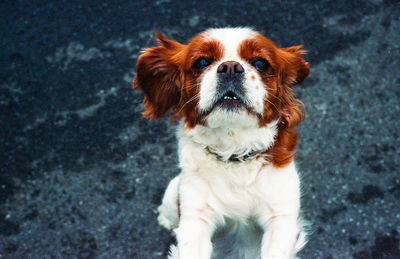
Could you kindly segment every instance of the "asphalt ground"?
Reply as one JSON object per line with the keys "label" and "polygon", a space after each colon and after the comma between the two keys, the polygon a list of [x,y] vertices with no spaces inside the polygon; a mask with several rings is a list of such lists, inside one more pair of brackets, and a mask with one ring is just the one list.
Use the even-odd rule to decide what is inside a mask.
{"label": "asphalt ground", "polygon": [[174,241],[168,232],[157,225],[156,210],[168,181],[178,173],[174,126],[169,126],[167,120],[155,122],[142,119],[142,94],[131,90],[131,82],[135,74],[135,63],[141,49],[155,44],[155,32],[159,27],[167,37],[184,42],[197,33],[212,27],[250,26],[266,35],[282,47],[303,44],[308,53],[306,57],[311,66],[311,76],[295,89],[307,109],[307,117],[299,129],[301,137],[297,152],[297,165],[302,175],[303,191],[303,216],[312,223],[313,233],[307,246],[300,254],[300,258],[400,258],[399,240],[400,236],[400,131],[400,3],[396,1],[205,1],[197,2],[160,0],[156,1],[2,1],[0,8],[0,258],[164,258],[170,243]]}

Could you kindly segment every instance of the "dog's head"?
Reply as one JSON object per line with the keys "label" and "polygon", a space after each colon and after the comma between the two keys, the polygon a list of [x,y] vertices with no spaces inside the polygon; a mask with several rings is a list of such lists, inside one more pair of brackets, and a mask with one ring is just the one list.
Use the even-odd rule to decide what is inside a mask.
{"label": "dog's head", "polygon": [[279,48],[271,41],[255,31],[245,28],[210,29],[192,38],[187,45],[165,38],[162,34],[158,33],[159,46],[145,49],[137,62],[137,75],[133,83],[134,88],[142,90],[145,94],[144,103],[145,110],[144,116],[155,119],[159,119],[165,116],[168,112],[172,112],[172,118],[183,118],[187,128],[192,128],[199,124],[211,127],[233,127],[255,123],[259,126],[263,126],[272,121],[277,120],[288,127],[293,127],[302,120],[301,102],[296,100],[290,87],[303,81],[309,75],[309,64],[301,57],[304,52],[300,46],[285,48]]}

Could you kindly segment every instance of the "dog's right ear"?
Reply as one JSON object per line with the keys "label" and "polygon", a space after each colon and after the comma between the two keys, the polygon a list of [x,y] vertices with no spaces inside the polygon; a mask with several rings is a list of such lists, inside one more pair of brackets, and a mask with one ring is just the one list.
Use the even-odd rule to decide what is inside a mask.
{"label": "dog's right ear", "polygon": [[297,45],[299,46],[294,46],[286,48],[280,48],[277,53],[278,59],[279,57],[281,65],[283,66],[281,74],[283,82],[289,86],[293,86],[300,83],[309,75],[310,71],[309,67],[309,63],[304,60],[303,56],[307,51],[303,50],[301,45]]}
{"label": "dog's right ear", "polygon": [[170,110],[174,110],[178,104],[180,100],[181,85],[182,77],[180,69],[180,64],[183,60],[183,53],[186,46],[174,41],[166,38],[158,31],[157,35],[160,45],[155,47],[149,48],[144,50],[138,59],[136,66],[136,76],[133,82],[133,88],[143,91],[145,95],[143,102],[145,110],[143,113],[144,117],[158,120],[164,117]]}

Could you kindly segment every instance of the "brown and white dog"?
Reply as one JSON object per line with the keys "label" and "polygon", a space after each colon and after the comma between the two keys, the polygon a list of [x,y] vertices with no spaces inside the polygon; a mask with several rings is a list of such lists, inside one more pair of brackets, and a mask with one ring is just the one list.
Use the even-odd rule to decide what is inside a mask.
{"label": "brown and white dog", "polygon": [[137,74],[132,86],[144,92],[144,117],[161,120],[170,111],[172,120],[179,119],[177,136],[179,144],[179,158],[182,172],[170,182],[159,210],[159,223],[168,229],[173,229],[177,238],[177,246],[171,246],[170,258],[190,259],[217,258],[261,259],[274,258],[292,258],[306,243],[303,221],[299,218],[300,204],[300,183],[294,160],[295,148],[298,136],[295,128],[303,118],[303,104],[295,97],[291,87],[303,81],[309,75],[309,65],[302,57],[301,46],[279,48],[267,38],[249,28],[224,28],[208,30],[197,35],[184,45],[158,34],[159,46],[145,49],[139,58],[136,66]]}

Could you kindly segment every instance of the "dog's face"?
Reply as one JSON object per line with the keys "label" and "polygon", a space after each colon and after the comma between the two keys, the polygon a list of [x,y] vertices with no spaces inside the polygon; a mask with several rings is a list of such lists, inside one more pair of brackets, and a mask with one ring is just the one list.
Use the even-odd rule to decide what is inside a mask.
{"label": "dog's face", "polygon": [[187,128],[192,128],[199,124],[211,127],[231,127],[255,124],[262,126],[269,122],[279,119],[281,123],[288,125],[296,125],[301,119],[301,111],[298,100],[294,98],[291,86],[301,82],[309,73],[308,63],[300,56],[304,53],[298,45],[290,48],[277,48],[275,44],[260,34],[249,29],[241,28],[230,28],[208,30],[192,38],[186,46],[157,34],[161,45],[144,50],[137,63],[137,76],[134,81],[134,88],[140,88],[145,94],[144,104],[146,110],[143,115],[158,120],[171,111],[174,118],[184,118]]}

